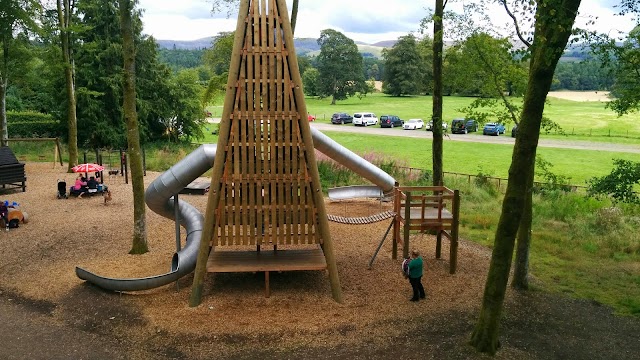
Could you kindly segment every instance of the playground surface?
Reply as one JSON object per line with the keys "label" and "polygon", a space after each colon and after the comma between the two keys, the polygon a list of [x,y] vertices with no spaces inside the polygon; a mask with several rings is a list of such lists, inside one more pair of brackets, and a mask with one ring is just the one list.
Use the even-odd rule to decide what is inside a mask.
{"label": "playground surface", "polygon": [[[150,253],[138,256],[130,255],[133,212],[131,186],[120,177],[104,177],[114,199],[106,206],[100,197],[56,199],[56,179],[66,176],[69,183],[75,174],[65,174],[66,168],[46,163],[26,163],[27,191],[3,194],[0,198],[18,202],[30,214],[30,223],[0,234],[0,305],[1,337],[8,346],[0,347],[0,359],[62,359],[66,358],[121,359],[249,359],[314,358],[333,359],[397,358],[416,359],[485,359],[467,345],[479,309],[491,250],[461,240],[456,275],[448,275],[448,243],[444,241],[443,260],[434,260],[435,238],[427,235],[412,235],[411,244],[422,251],[426,268],[424,282],[428,299],[417,303],[409,302],[411,288],[400,272],[400,260],[391,260],[391,243],[388,238],[370,271],[366,266],[391,220],[366,225],[330,224],[345,302],[339,305],[332,300],[327,276],[322,271],[271,273],[271,298],[265,298],[263,274],[220,274],[207,276],[202,306],[188,307],[192,278],[189,274],[177,283],[142,292],[121,294],[104,291],[77,278],[74,269],[78,265],[106,276],[134,278],[168,272],[175,247],[174,223],[148,210],[146,215]],[[594,303],[541,292],[518,293],[509,290],[502,324],[501,349],[496,359],[633,359],[640,351],[640,319],[615,317],[607,307]],[[387,210],[392,204],[373,201],[326,202],[328,213],[343,216],[366,216]],[[182,199],[204,212],[207,195],[181,195]],[[146,185],[160,174],[147,171]]]}

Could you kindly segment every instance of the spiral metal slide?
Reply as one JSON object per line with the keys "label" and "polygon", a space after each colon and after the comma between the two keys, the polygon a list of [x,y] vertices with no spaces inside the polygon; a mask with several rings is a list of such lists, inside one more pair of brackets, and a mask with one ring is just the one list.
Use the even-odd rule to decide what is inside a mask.
{"label": "spiral metal slide", "polygon": [[[185,247],[173,255],[170,272],[154,276],[139,278],[119,279],[100,276],[77,266],[76,274],[79,278],[105,289],[115,291],[137,291],[155,288],[171,283],[190,273],[195,269],[197,256],[204,226],[204,217],[196,208],[183,200],[179,200],[180,223],[185,229],[187,234]],[[150,184],[145,193],[145,201],[150,209],[164,217],[174,220],[174,201],[173,196],[212,167],[216,151],[216,145],[207,144],[201,146],[162,174]],[[311,130],[315,148],[329,157],[370,181],[377,186],[385,193],[391,191],[395,184],[395,179],[380,169],[313,128]]]}

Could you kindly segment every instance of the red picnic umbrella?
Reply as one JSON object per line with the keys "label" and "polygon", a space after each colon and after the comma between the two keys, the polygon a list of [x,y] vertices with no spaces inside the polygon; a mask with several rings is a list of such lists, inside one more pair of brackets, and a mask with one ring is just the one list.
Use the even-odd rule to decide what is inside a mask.
{"label": "red picnic umbrella", "polygon": [[104,167],[98,164],[92,163],[83,163],[85,164],[80,164],[72,168],[72,171],[76,173],[88,173],[99,172],[104,170]]}

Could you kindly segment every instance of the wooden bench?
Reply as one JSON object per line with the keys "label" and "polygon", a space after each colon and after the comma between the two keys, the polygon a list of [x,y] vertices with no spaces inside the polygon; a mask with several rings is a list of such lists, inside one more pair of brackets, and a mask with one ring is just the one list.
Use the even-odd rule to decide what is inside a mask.
{"label": "wooden bench", "polygon": [[317,248],[300,250],[234,251],[212,251],[207,262],[207,271],[214,273],[241,272],[265,272],[265,297],[270,297],[269,276],[269,271],[319,271],[328,269],[323,250],[318,246]]}

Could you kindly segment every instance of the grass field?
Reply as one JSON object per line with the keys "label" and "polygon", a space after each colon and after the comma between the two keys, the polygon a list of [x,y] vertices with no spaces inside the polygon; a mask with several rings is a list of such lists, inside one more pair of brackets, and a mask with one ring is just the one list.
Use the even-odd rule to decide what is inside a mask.
{"label": "grass field", "polygon": [[[513,149],[512,145],[478,143],[455,141],[445,141],[443,146],[444,152],[443,162],[445,171],[472,174],[477,174],[480,170],[486,175],[507,178]],[[361,135],[352,133],[326,132],[327,135],[342,145],[357,153],[362,154],[372,152],[381,153],[406,162],[406,166],[426,169],[430,169],[432,165],[431,140],[401,137],[370,135]],[[612,159],[616,158],[637,161],[639,155],[630,153],[609,152],[539,147],[538,152],[539,156],[552,164],[554,173],[571,178],[571,183],[575,185],[583,185],[586,179],[596,176],[602,176],[608,174],[613,166]]]}
{"label": "grass field", "polygon": [[[361,155],[373,153],[390,157],[396,159],[402,166],[430,170],[432,166],[432,140],[397,136],[387,136],[328,131],[326,135],[347,148]],[[511,163],[512,145],[479,143],[456,141],[445,141],[443,146],[444,152],[444,171],[469,174],[477,174],[481,172],[486,175],[504,178],[508,177],[508,170]],[[593,177],[607,175],[613,167],[613,159],[618,158],[634,161],[638,161],[638,154],[618,152],[611,152],[539,147],[538,155],[553,165],[552,173],[570,178],[570,183],[574,185],[585,185],[585,181]],[[216,143],[218,138],[209,131],[202,143]]]}

